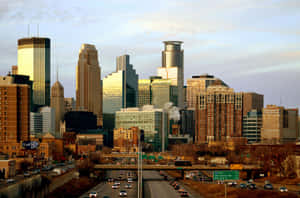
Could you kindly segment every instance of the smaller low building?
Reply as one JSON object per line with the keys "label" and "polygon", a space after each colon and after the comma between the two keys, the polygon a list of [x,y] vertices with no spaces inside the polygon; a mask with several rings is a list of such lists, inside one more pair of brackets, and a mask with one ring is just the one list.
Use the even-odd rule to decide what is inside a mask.
{"label": "smaller low building", "polygon": [[0,160],[0,179],[6,179],[12,177],[14,177],[16,174],[16,161],[14,160]]}
{"label": "smaller low building", "polygon": [[139,129],[136,127],[132,127],[128,129],[121,128],[117,129],[114,130],[114,150],[121,152],[137,152],[138,150],[138,137]]}

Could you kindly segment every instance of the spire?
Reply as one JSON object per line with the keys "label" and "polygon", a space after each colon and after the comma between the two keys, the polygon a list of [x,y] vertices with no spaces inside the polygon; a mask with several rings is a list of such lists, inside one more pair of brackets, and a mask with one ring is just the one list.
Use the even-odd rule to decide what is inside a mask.
{"label": "spire", "polygon": [[57,67],[56,71],[57,69],[56,74],[56,81],[60,80],[58,78],[58,72],[59,74],[58,68],[59,68],[57,63]]}

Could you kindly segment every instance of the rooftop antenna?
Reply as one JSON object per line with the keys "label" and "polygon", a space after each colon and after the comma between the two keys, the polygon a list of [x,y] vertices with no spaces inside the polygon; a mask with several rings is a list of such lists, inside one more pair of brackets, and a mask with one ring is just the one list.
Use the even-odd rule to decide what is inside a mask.
{"label": "rooftop antenna", "polygon": [[57,63],[57,67],[56,71],[57,69],[56,74],[56,81],[58,81],[58,72],[59,74],[58,68],[59,68]]}
{"label": "rooftop antenna", "polygon": [[37,24],[37,37],[39,37],[39,24]]}
{"label": "rooftop antenna", "polygon": [[29,38],[30,36],[30,24],[28,24],[28,29],[27,32]]}

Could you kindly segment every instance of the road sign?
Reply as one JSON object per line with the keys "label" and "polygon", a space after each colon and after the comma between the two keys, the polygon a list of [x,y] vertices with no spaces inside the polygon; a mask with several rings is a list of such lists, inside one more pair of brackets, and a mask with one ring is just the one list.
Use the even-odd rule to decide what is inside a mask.
{"label": "road sign", "polygon": [[239,171],[235,170],[229,170],[227,171],[214,171],[213,174],[213,180],[239,180]]}

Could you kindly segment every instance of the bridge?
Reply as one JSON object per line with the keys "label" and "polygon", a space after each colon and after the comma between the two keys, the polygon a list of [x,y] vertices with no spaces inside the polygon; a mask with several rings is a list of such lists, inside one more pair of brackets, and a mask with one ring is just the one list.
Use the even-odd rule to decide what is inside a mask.
{"label": "bridge", "polygon": [[[182,166],[168,165],[157,165],[159,164],[153,165],[147,164],[143,164],[142,168],[144,169],[142,170],[177,170],[190,171],[194,170],[205,171],[224,170],[233,170],[228,166],[218,166],[214,167],[205,165]],[[136,170],[138,169],[137,165],[126,165],[106,164],[96,164],[98,165],[94,165],[94,168],[98,170]],[[261,168],[257,166],[253,165],[243,165],[241,169],[234,169],[234,170],[247,171],[261,170]]]}

